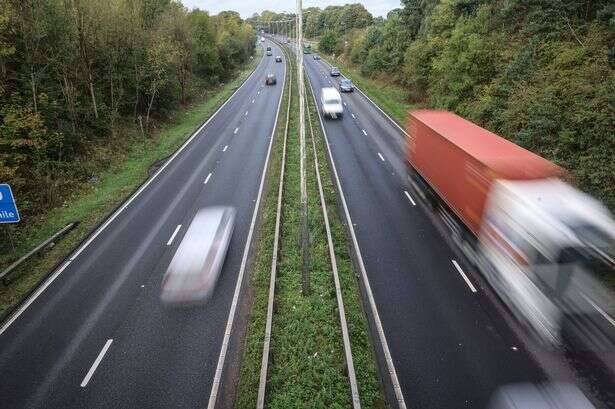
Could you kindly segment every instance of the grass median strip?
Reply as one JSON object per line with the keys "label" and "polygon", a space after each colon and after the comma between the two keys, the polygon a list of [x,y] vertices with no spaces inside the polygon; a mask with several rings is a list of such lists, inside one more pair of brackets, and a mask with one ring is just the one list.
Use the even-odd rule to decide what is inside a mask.
{"label": "grass median strip", "polygon": [[0,266],[6,266],[14,259],[25,253],[65,225],[74,220],[81,220],[80,224],[61,241],[40,257],[34,257],[19,267],[16,278],[6,286],[0,286],[0,316],[4,316],[16,305],[62,260],[102,221],[140,185],[147,179],[150,166],[156,162],[170,155],[206,120],[216,111],[245,80],[252,73],[260,59],[257,55],[232,81],[213,91],[205,101],[195,104],[180,114],[176,119],[162,127],[154,137],[140,140],[128,147],[128,152],[120,154],[118,159],[104,172],[99,175],[97,184],[92,187],[85,187],[75,193],[74,199],[63,207],[53,209],[31,221],[32,226],[25,231],[14,253],[0,256]]}
{"label": "grass median strip", "polygon": [[[311,256],[311,294],[304,296],[301,292],[301,254],[299,246],[300,231],[298,105],[296,84],[294,84],[286,162],[278,272],[271,342],[270,363],[265,404],[267,408],[307,407],[312,408],[347,408],[352,406],[334,284],[330,265],[322,212],[319,200],[312,154],[306,155]],[[277,195],[276,189],[269,189],[266,200],[260,248],[252,278],[254,300],[248,329],[236,404],[236,408],[254,408],[256,403],[265,324]],[[357,283],[352,272],[346,239],[334,208],[335,195],[326,165],[320,162],[320,168],[323,173],[326,193],[330,202],[329,217],[337,217],[332,224],[336,238],[336,252],[343,256],[339,266],[345,296],[351,300],[347,312],[353,352],[363,407],[386,407],[379,386],[373,350],[360,301]],[[268,186],[276,186],[279,181],[279,167],[282,154],[280,140],[275,148],[274,170]],[[321,145],[319,161],[325,162]],[[308,132],[307,145],[312,147]],[[277,126],[284,128],[282,121]]]}

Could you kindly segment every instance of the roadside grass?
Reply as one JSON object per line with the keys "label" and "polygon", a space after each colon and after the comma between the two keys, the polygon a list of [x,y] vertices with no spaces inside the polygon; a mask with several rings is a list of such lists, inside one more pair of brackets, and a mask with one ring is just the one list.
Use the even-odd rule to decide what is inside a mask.
{"label": "roadside grass", "polygon": [[118,153],[118,159],[113,162],[107,170],[98,175],[98,182],[93,186],[86,186],[76,191],[71,202],[62,207],[56,208],[30,221],[31,225],[22,233],[14,251],[0,256],[0,267],[4,268],[70,222],[79,220],[80,224],[52,247],[41,255],[33,257],[22,265],[12,274],[13,278],[8,285],[0,285],[0,316],[3,317],[46,277],[48,273],[73,251],[76,246],[84,239],[123,202],[147,179],[150,166],[156,162],[171,155],[192,133],[216,111],[253,71],[260,60],[258,53],[253,60],[242,69],[232,81],[211,91],[207,99],[193,105],[179,114],[172,121],[161,126],[153,137],[137,140],[123,152]]}
{"label": "roadside grass", "polygon": [[358,280],[353,269],[349,243],[346,228],[342,222],[339,212],[337,192],[332,179],[333,175],[328,163],[325,142],[318,117],[320,113],[314,103],[311,88],[307,86],[306,95],[316,146],[320,174],[334,246],[343,300],[344,304],[356,375],[362,407],[367,408],[388,408],[381,384],[377,368],[375,352],[370,335],[367,318],[363,308]]}
{"label": "roadside grass", "polygon": [[[324,222],[319,200],[309,130],[306,126],[306,160],[310,241],[311,293],[303,296],[301,289],[300,214],[298,108],[297,84],[294,82],[287,149],[280,243],[268,378],[265,406],[269,408],[348,408],[352,406],[335,292],[329,259]],[[249,322],[235,407],[241,409],[254,408],[256,404],[265,327],[277,196],[277,186],[279,182],[284,118],[281,114],[273,162],[273,170],[265,203],[262,237],[252,279],[254,299]],[[351,339],[361,397],[364,407],[386,407],[380,388],[372,346],[370,342],[366,319],[362,311],[358,286],[353,274],[346,239],[341,224],[337,218],[332,224],[337,245],[338,260]],[[327,191],[330,217],[335,217],[335,193],[330,180],[326,160],[320,158],[321,173],[325,176],[324,187]],[[295,58],[289,58],[291,69],[296,70]]]}

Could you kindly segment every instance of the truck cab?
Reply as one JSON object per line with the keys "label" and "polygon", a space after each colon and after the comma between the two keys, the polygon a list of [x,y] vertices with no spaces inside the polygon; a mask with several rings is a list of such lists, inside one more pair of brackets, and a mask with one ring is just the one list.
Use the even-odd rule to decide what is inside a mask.
{"label": "truck cab", "polygon": [[529,323],[530,328],[541,339],[553,344],[560,344],[563,330],[572,331],[575,338],[582,337],[584,343],[601,349],[612,345],[615,340],[614,328],[609,323],[609,306],[614,298],[610,291],[600,280],[600,275],[614,274],[615,270],[615,222],[607,209],[594,199],[555,177],[541,180],[527,181],[498,180],[492,184],[484,212],[483,223],[479,236],[479,243],[485,277],[514,314],[523,321]]}

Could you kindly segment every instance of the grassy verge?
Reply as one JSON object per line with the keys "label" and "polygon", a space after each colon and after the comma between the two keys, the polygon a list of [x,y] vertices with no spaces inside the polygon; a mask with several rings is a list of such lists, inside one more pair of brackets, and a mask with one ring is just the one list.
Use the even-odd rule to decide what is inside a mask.
{"label": "grassy verge", "polygon": [[[307,175],[310,237],[311,271],[311,293],[305,297],[301,292],[301,255],[299,247],[300,222],[299,181],[298,101],[296,84],[293,84],[293,93],[287,155],[278,273],[271,345],[271,356],[266,399],[266,407],[273,408],[306,407],[311,408],[351,408],[350,388],[346,367],[334,285],[330,266],[322,212],[319,201],[310,139],[308,133]],[[334,232],[342,285],[361,397],[364,407],[385,407],[378,380],[373,351],[359,297],[359,290],[351,267],[347,244],[342,225],[335,212],[335,192],[330,179],[320,140],[320,164],[329,203],[329,214]],[[267,195],[264,213],[263,238],[252,279],[255,296],[246,340],[236,407],[241,408],[254,408],[256,402],[266,315],[277,189],[270,189]],[[277,186],[282,152],[279,142],[274,152],[275,169],[269,186]]]}
{"label": "grassy verge", "polygon": [[195,104],[177,116],[173,121],[162,126],[154,137],[138,141],[132,145],[122,159],[100,174],[96,185],[81,189],[75,193],[70,203],[63,207],[54,209],[32,221],[32,226],[23,232],[14,252],[0,257],[0,266],[7,266],[12,260],[21,256],[68,223],[75,220],[81,221],[80,225],[59,242],[49,251],[38,257],[34,257],[19,267],[15,277],[8,286],[0,286],[0,315],[3,315],[22,300],[25,296],[99,224],[141,184],[147,179],[149,167],[155,162],[172,154],[187,138],[191,133],[215,112],[218,108],[243,82],[255,68],[260,59],[257,55],[245,68],[240,71],[234,80],[220,87],[203,102]]}
{"label": "grassy verge", "polygon": [[344,76],[352,80],[358,88],[359,88],[381,108],[401,125],[405,126],[407,119],[407,114],[408,110],[420,108],[417,104],[412,104],[408,102],[408,91],[402,87],[391,82],[387,83],[382,80],[377,80],[368,78],[362,75],[359,70],[341,59],[328,55],[322,54],[327,61],[332,65],[338,67]]}

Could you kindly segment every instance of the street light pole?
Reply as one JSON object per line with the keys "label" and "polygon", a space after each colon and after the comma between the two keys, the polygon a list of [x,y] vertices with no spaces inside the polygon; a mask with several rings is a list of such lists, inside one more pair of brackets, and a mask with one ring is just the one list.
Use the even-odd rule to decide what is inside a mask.
{"label": "street light pole", "polygon": [[302,0],[297,0],[297,38],[298,46],[296,50],[297,56],[298,83],[299,89],[299,128],[300,150],[300,191],[301,213],[301,236],[302,274],[302,291],[303,295],[309,295],[310,291],[310,271],[309,248],[309,231],[307,201],[306,164],[305,139],[305,97],[303,59],[303,29]]}

